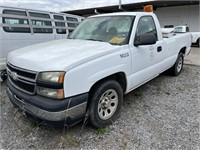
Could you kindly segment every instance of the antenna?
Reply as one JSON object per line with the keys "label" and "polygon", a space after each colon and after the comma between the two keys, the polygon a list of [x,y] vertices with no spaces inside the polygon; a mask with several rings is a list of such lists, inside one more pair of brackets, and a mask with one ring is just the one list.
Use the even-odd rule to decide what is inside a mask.
{"label": "antenna", "polygon": [[122,1],[123,0],[119,0],[119,10],[122,10],[122,5],[121,7]]}
{"label": "antenna", "polygon": [[127,11],[123,8],[122,7],[122,0],[119,0],[119,5],[118,9],[122,11]]}

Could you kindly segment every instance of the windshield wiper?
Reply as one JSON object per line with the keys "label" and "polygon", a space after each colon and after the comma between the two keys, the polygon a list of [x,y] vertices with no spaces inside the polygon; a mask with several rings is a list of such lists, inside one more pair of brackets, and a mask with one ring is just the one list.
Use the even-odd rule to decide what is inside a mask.
{"label": "windshield wiper", "polygon": [[98,41],[103,42],[103,40],[94,39],[90,38],[92,39],[85,39],[85,40]]}

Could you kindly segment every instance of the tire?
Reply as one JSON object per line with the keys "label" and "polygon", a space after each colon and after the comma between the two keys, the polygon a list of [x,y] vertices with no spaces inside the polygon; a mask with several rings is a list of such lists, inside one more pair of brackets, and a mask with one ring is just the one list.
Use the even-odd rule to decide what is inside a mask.
{"label": "tire", "polygon": [[184,58],[183,53],[180,52],[178,55],[177,59],[173,67],[172,68],[171,67],[169,71],[171,75],[176,76],[177,76],[181,73],[183,66]]}
{"label": "tire", "polygon": [[112,124],[119,116],[120,111],[123,100],[123,91],[120,85],[117,81],[113,80],[109,80],[102,82],[103,83],[97,85],[91,92],[92,96],[90,97],[89,112],[89,122],[96,128],[106,127],[107,126]]}

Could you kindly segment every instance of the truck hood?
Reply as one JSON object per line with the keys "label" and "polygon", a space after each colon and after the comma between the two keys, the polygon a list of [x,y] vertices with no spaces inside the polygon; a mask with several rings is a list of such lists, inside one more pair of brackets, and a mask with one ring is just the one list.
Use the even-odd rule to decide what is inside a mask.
{"label": "truck hood", "polygon": [[108,43],[95,41],[82,40],[68,39],[63,39],[61,40],[56,40],[22,48],[9,53],[8,58],[8,62],[18,67],[30,70],[39,71],[53,71],[58,70],[56,71],[64,70],[66,71],[74,67],[89,61],[96,58],[113,52],[117,50],[121,46],[112,45]]}

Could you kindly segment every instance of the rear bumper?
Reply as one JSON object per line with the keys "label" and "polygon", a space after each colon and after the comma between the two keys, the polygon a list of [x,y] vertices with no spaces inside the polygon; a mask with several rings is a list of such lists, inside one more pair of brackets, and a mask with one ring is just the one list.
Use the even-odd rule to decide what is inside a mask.
{"label": "rear bumper", "polygon": [[46,123],[51,123],[56,124],[56,122],[61,123],[59,122],[64,122],[68,125],[70,126],[82,120],[82,119],[85,114],[87,105],[88,95],[87,93],[85,94],[80,95],[62,100],[56,100],[48,98],[43,97],[38,95],[29,95],[20,91],[13,86],[11,84],[8,79],[7,82],[7,94],[14,106],[17,107],[21,110],[22,110],[30,116],[32,116],[32,118],[48,122]]}

